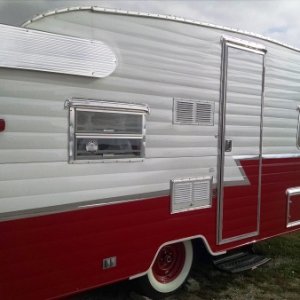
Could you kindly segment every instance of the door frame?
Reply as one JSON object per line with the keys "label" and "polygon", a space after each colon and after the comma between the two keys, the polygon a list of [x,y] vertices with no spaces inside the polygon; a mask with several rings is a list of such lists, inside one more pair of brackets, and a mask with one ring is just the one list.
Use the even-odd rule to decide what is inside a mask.
{"label": "door frame", "polygon": [[[263,45],[233,37],[227,36],[222,36],[221,39],[222,50],[221,61],[220,97],[219,122],[218,156],[217,197],[217,243],[219,245],[240,240],[259,235],[261,197],[261,184],[262,162],[262,148],[263,126],[263,112],[264,104],[265,82],[265,56],[267,51],[264,45]],[[228,49],[229,47],[257,54],[262,56],[262,76],[261,99],[260,131],[259,155],[254,158],[259,158],[259,174],[257,208],[257,224],[256,231],[240,235],[227,238],[224,239],[222,235],[223,231],[223,217],[224,195],[224,174],[225,152],[225,140],[226,118],[227,88],[228,53]],[[255,157],[246,157],[250,159]]]}

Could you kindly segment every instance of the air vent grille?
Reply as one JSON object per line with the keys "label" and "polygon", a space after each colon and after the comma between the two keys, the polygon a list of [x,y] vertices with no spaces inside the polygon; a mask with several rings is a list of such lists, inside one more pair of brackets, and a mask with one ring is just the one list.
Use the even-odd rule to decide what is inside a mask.
{"label": "air vent grille", "polygon": [[193,192],[193,184],[189,182],[177,182],[179,183],[175,183],[175,186],[173,196],[173,200],[175,204],[178,204],[190,202],[192,198]]}
{"label": "air vent grille", "polygon": [[211,200],[212,196],[211,189],[212,181],[212,177],[203,177],[199,178],[191,178],[177,179],[172,181],[172,213],[193,209],[202,208],[206,208],[211,206]]}
{"label": "air vent grille", "polygon": [[199,100],[178,99],[174,99],[173,116],[173,123],[176,124],[196,125],[213,126],[214,124],[214,102]]}

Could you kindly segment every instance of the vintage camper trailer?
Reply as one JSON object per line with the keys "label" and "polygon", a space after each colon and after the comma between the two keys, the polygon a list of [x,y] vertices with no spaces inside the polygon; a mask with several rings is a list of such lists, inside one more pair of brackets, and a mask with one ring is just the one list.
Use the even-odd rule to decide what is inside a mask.
{"label": "vintage camper trailer", "polygon": [[79,7],[44,13],[25,23],[22,27],[0,25],[0,171],[0,299],[44,299],[55,298],[121,280],[138,278],[150,292],[164,295],[179,288],[188,276],[196,250],[191,243],[199,240],[213,256],[268,238],[300,229],[300,137],[299,116],[300,94],[300,58],[299,49],[250,33],[174,17],[88,7]]}

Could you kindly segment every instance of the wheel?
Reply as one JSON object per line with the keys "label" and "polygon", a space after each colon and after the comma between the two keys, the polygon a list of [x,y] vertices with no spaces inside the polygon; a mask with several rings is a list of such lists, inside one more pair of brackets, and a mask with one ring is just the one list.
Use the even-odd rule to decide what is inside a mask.
{"label": "wheel", "polygon": [[146,275],[143,277],[138,279],[139,291],[145,295],[155,299],[157,299],[172,293],[181,287],[188,277],[193,261],[193,247],[191,241],[185,241],[167,245],[161,248],[153,264]]}

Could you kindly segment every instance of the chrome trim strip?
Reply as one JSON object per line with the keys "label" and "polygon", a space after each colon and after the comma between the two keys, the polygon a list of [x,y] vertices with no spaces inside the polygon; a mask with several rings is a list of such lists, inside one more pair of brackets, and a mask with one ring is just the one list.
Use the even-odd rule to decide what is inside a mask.
{"label": "chrome trim strip", "polygon": [[200,177],[196,177],[180,178],[176,178],[171,180],[171,183],[185,182],[192,181],[206,180],[210,180],[212,184],[212,180],[213,176],[202,176]]}
{"label": "chrome trim strip", "polygon": [[156,252],[152,261],[149,268],[145,271],[137,274],[135,274],[129,277],[129,280],[132,280],[143,276],[147,274],[150,269],[153,265],[159,252],[164,246],[169,245],[180,242],[185,242],[183,241],[191,240],[199,238],[203,241],[208,252],[213,256],[217,256],[222,255],[227,253],[228,252],[224,250],[224,251],[213,252],[205,236],[201,235],[196,235],[192,236],[186,237],[185,238],[174,240],[169,241],[164,243],[160,246]]}
{"label": "chrome trim strip", "polygon": [[133,134],[129,134],[125,136],[121,134],[114,134],[112,137],[112,134],[102,134],[90,133],[92,134],[86,133],[80,133],[76,134],[76,137],[81,138],[97,138],[114,139],[128,139],[126,138],[135,139],[142,139],[141,135]]}
{"label": "chrome trim strip", "polygon": [[0,222],[3,221],[13,220],[34,217],[66,212],[99,207],[104,206],[120,204],[128,203],[136,201],[141,201],[148,200],[159,197],[165,197],[169,196],[170,191],[168,190],[159,191],[139,194],[130,195],[107,198],[96,200],[85,201],[73,203],[52,206],[40,208],[28,209],[17,211],[2,213],[0,213]]}
{"label": "chrome trim strip", "polygon": [[258,193],[257,214],[257,231],[258,231],[257,235],[261,234],[260,233],[260,229],[261,211],[261,200],[262,180],[262,162],[263,142],[263,125],[264,120],[263,115],[264,117],[264,109],[265,105],[264,101],[265,97],[265,84],[266,64],[266,58],[265,54],[267,53],[267,50],[265,49],[263,57],[262,73],[261,92],[261,105],[260,126],[260,133],[259,154],[259,172]]}
{"label": "chrome trim strip", "polygon": [[295,187],[291,188],[288,188],[286,191],[286,195],[292,197],[290,196],[300,195],[300,187]]}
{"label": "chrome trim strip", "polygon": [[[262,166],[262,148],[263,126],[263,117],[264,101],[265,87],[264,89],[265,81],[265,55],[267,51],[263,45],[234,38],[235,37],[222,36],[221,39],[222,49],[220,91],[220,103],[219,126],[218,157],[219,155],[218,164],[218,194],[217,217],[217,244],[223,244],[254,236],[259,234],[261,199],[261,188]],[[224,180],[225,156],[225,139],[226,121],[227,87],[228,54],[228,49],[229,47],[251,52],[255,54],[262,55],[263,59],[262,64],[261,100],[260,125],[260,132],[259,153],[258,157],[259,161],[259,166],[257,208],[257,230],[254,232],[245,234],[227,239],[223,239],[222,233],[223,233],[224,188],[225,184]]]}
{"label": "chrome trim strip", "polygon": [[236,45],[231,43],[227,43],[228,47],[234,48],[240,50],[249,52],[261,55],[264,55],[264,52],[259,50],[251,49],[253,48],[243,47],[239,45]]}
{"label": "chrome trim strip", "polygon": [[265,54],[266,52],[267,51],[265,46],[261,44],[255,43],[257,42],[247,41],[243,40],[235,37],[224,35],[223,34],[222,39],[225,40],[228,46],[242,50],[245,50],[251,52],[253,51],[254,53],[261,54]]}
{"label": "chrome trim strip", "polygon": [[297,108],[298,112],[299,110],[298,119],[297,133],[296,142],[297,147],[300,151],[300,104]]}
{"label": "chrome trim strip", "polygon": [[220,241],[222,241],[223,221],[223,201],[224,175],[225,153],[225,130],[226,108],[227,84],[228,50],[226,46],[226,40],[221,38],[222,51],[221,54],[221,68],[220,91],[219,114],[219,129],[218,152],[218,163],[217,186],[217,243],[219,244]]}
{"label": "chrome trim strip", "polygon": [[291,197],[295,196],[300,195],[300,187],[291,187],[293,188],[289,188],[286,190],[287,202],[287,210],[286,223],[286,227],[288,228],[300,225],[300,220],[290,222],[290,206],[292,203]]}
{"label": "chrome trim strip", "polygon": [[119,9],[103,8],[95,6],[78,6],[74,7],[52,10],[48,11],[44,13],[36,15],[31,19],[23,23],[21,26],[25,27],[31,23],[46,17],[49,16],[58,14],[63,13],[75,11],[89,10],[96,13],[105,13],[121,15],[126,15],[140,17],[146,17],[150,18],[167,20],[172,21],[199,26],[212,29],[221,30],[233,33],[242,34],[251,37],[266,41],[295,51],[300,52],[300,49],[296,47],[278,41],[255,33],[232,28],[213,24],[209,23],[201,22],[194,20],[187,19],[170,15],[157,14],[131,11],[121,10]]}
{"label": "chrome trim strip", "polygon": [[[70,164],[93,164],[106,163],[104,164],[113,163],[136,163],[145,161],[145,157],[141,157],[139,158],[117,158],[92,160],[93,159],[86,159],[82,160],[70,161]],[[143,152],[145,151],[141,151],[141,153],[145,153]],[[143,145],[145,144],[143,141]],[[144,154],[142,155],[146,156]],[[145,149],[141,149],[143,150]]]}
{"label": "chrome trim strip", "polygon": [[287,228],[296,227],[294,226],[299,226],[300,224],[300,220],[298,221],[288,223]]}
{"label": "chrome trim strip", "polygon": [[300,154],[294,154],[286,153],[288,154],[281,153],[283,154],[263,154],[262,157],[264,159],[275,159],[292,158],[300,158]]}
{"label": "chrome trim strip", "polygon": [[144,104],[129,103],[123,102],[118,102],[103,100],[90,99],[78,98],[70,98],[66,100],[64,105],[65,109],[72,107],[80,108],[84,111],[84,108],[91,110],[91,108],[104,110],[105,111],[113,109],[113,113],[116,110],[129,112],[128,111],[138,112],[139,111],[149,114],[150,113],[150,109],[148,105]]}
{"label": "chrome trim strip", "polygon": [[231,157],[235,160],[254,160],[259,159],[259,155],[235,155]]}
{"label": "chrome trim strip", "polygon": [[68,133],[68,156],[69,160],[70,158],[75,156],[74,152],[75,144],[75,109],[74,107],[70,107],[68,115],[69,128]]}
{"label": "chrome trim strip", "polygon": [[219,245],[221,245],[232,242],[238,241],[244,239],[253,237],[259,235],[259,230],[252,232],[236,236],[224,239],[222,239],[219,243]]}
{"label": "chrome trim strip", "polygon": [[150,266],[149,265],[149,269],[151,268],[157,256],[157,255],[162,248],[167,245],[174,244],[174,243],[186,241],[198,238],[201,238],[205,244],[206,247],[208,251],[211,255],[216,256],[224,254],[228,251],[224,250],[224,251],[213,252],[205,236],[201,235],[192,235],[194,236],[185,237],[181,239],[172,240],[164,243],[159,247],[156,253]]}

